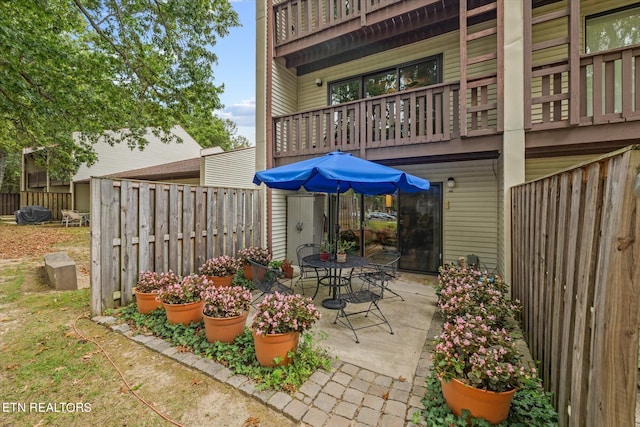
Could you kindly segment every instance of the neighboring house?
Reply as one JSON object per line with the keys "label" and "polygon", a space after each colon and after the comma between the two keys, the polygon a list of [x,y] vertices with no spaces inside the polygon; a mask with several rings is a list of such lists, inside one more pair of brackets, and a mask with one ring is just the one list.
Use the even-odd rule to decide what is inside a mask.
{"label": "neighboring house", "polygon": [[[640,83],[635,65],[640,55],[640,4],[634,1],[564,0],[375,1],[369,2],[302,0],[257,1],[257,69],[265,73],[257,78],[257,170],[278,166],[339,149],[366,159],[390,165],[430,180],[433,188],[425,195],[399,195],[385,210],[397,210],[398,246],[403,255],[399,268],[434,273],[441,264],[474,252],[489,270],[496,267],[510,278],[510,187],[637,141],[640,129]],[[275,220],[287,215],[286,193],[273,191],[266,204],[269,242],[277,257],[286,251],[286,222]]]}
{"label": "neighboring house", "polygon": [[242,148],[230,151],[222,151],[213,149],[218,147],[203,149],[201,153],[203,169],[201,184],[207,186],[256,189],[256,186],[252,183],[255,172],[256,156],[256,151],[255,147]]}
{"label": "neighboring house", "polygon": [[[146,137],[149,142],[143,151],[129,148],[127,144],[121,143],[112,146],[101,140],[93,146],[98,156],[98,161],[90,167],[82,165],[70,181],[56,181],[50,180],[45,170],[36,165],[33,157],[36,150],[32,149],[23,149],[23,160],[22,191],[68,192],[73,194],[73,208],[82,211],[89,211],[89,181],[90,177],[105,176],[124,178],[163,180],[185,183],[184,178],[190,179],[192,183],[199,184],[200,156],[201,146],[181,127],[177,126],[172,129],[172,133],[182,138],[182,143],[165,144],[149,132]],[[74,133],[73,137],[77,139],[78,135]],[[152,167],[161,167],[159,171]]]}

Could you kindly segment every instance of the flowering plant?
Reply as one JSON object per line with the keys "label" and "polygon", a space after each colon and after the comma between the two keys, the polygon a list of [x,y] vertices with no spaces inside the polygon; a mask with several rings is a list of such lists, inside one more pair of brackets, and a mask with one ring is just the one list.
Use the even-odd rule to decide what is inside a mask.
{"label": "flowering plant", "polygon": [[315,322],[320,319],[321,314],[313,304],[312,298],[306,298],[299,294],[291,295],[287,295],[276,292],[275,293],[266,295],[262,301],[256,306],[256,312],[252,318],[251,327],[257,335],[265,336],[269,334],[296,332],[303,332],[312,327]]}
{"label": "flowering plant", "polygon": [[205,315],[211,317],[222,318],[238,316],[250,309],[252,298],[251,292],[246,288],[239,286],[232,286],[230,287],[208,287],[203,293],[203,298],[205,302],[203,311]]}
{"label": "flowering plant", "polygon": [[158,290],[170,284],[179,283],[180,278],[170,270],[165,273],[157,273],[153,271],[148,271],[140,272],[136,286],[136,290],[141,293],[153,293],[158,292]]}
{"label": "flowering plant", "polygon": [[446,320],[451,320],[458,316],[469,314],[482,316],[488,324],[501,326],[505,324],[509,316],[519,309],[518,303],[512,303],[505,297],[507,288],[501,276],[491,276],[476,270],[460,268],[452,266],[440,269],[436,293],[438,297],[438,306]]}
{"label": "flowering plant", "polygon": [[157,300],[163,303],[170,304],[180,304],[201,301],[204,289],[209,286],[209,282],[205,276],[202,276],[193,274],[183,278],[180,282],[169,284],[159,290],[158,293]]}
{"label": "flowering plant", "polygon": [[241,266],[241,262],[239,259],[225,255],[208,259],[200,266],[199,272],[201,275],[210,276],[227,276],[234,275]]}
{"label": "flowering plant", "polygon": [[522,356],[514,345],[511,337],[506,329],[494,327],[486,323],[482,317],[466,314],[444,324],[443,332],[437,339],[433,357],[434,361],[434,369],[438,378],[447,381],[453,378],[473,387],[496,392],[503,392],[519,387],[523,379],[535,377],[535,369],[523,366],[521,360]]}
{"label": "flowering plant", "polygon": [[268,250],[269,249],[258,247],[248,247],[238,251],[237,257],[241,260],[243,265],[249,265],[249,259],[259,264],[268,265],[271,259],[271,255]]}

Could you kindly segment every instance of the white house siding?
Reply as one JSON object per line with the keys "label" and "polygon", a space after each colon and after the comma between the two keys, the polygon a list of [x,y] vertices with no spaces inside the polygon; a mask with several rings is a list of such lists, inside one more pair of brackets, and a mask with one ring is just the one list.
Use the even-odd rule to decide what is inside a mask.
{"label": "white house siding", "polygon": [[[188,134],[181,127],[177,126],[172,129],[173,133],[181,138],[184,142],[165,144],[150,133],[145,137],[149,142],[143,151],[136,148],[131,150],[126,143],[121,143],[111,146],[101,140],[93,146],[98,156],[98,161],[90,167],[82,165],[74,176],[73,182],[87,180],[93,176],[102,176],[130,170],[159,165],[172,162],[200,157],[201,146]],[[73,133],[76,139],[77,134]]]}
{"label": "white house siding", "polygon": [[[400,166],[398,168],[431,181],[443,183],[443,263],[456,262],[458,258],[472,253],[477,255],[482,263],[491,271],[497,264],[498,253],[499,177],[499,160],[488,160]],[[453,177],[457,185],[451,190],[446,187],[447,177]]]}
{"label": "white house siding", "polygon": [[601,155],[578,155],[574,156],[552,157],[528,159],[526,161],[525,179],[528,181],[534,180],[549,175],[557,173],[557,172],[577,164],[591,160],[600,156]]}
{"label": "white house siding", "polygon": [[204,156],[204,185],[209,186],[256,189],[256,185],[252,183],[255,172],[256,156],[256,150],[254,146],[249,148],[241,149]]}

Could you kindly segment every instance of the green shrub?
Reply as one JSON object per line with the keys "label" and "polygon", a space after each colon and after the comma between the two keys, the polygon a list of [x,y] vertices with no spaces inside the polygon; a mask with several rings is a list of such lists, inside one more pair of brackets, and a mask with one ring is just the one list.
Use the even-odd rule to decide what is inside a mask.
{"label": "green shrub", "polygon": [[113,311],[113,314],[141,333],[157,336],[179,347],[181,351],[190,351],[197,355],[213,359],[229,368],[236,374],[243,374],[255,380],[259,389],[271,389],[293,392],[299,387],[318,369],[330,369],[331,360],[327,351],[318,346],[316,342],[326,338],[326,334],[318,334],[317,341],[312,333],[306,332],[302,334],[300,344],[291,364],[287,366],[275,367],[263,367],[256,361],[252,334],[248,328],[232,343],[209,343],[206,338],[204,327],[202,322],[186,326],[182,324],[171,324],[166,321],[166,315],[164,310],[156,310],[146,315],[139,313],[135,304]]}

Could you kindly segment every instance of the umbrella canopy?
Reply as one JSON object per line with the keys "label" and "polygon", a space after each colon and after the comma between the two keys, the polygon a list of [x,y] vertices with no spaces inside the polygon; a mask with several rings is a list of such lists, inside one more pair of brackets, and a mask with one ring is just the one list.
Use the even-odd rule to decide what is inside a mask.
{"label": "umbrella canopy", "polygon": [[429,189],[430,185],[428,180],[411,175],[399,170],[355,157],[348,153],[338,152],[329,153],[323,156],[294,163],[258,172],[254,176],[253,182],[257,185],[263,183],[272,188],[287,190],[297,190],[303,187],[309,192],[342,193],[352,189],[359,194],[372,195],[391,194],[399,190],[406,192],[417,192]]}

